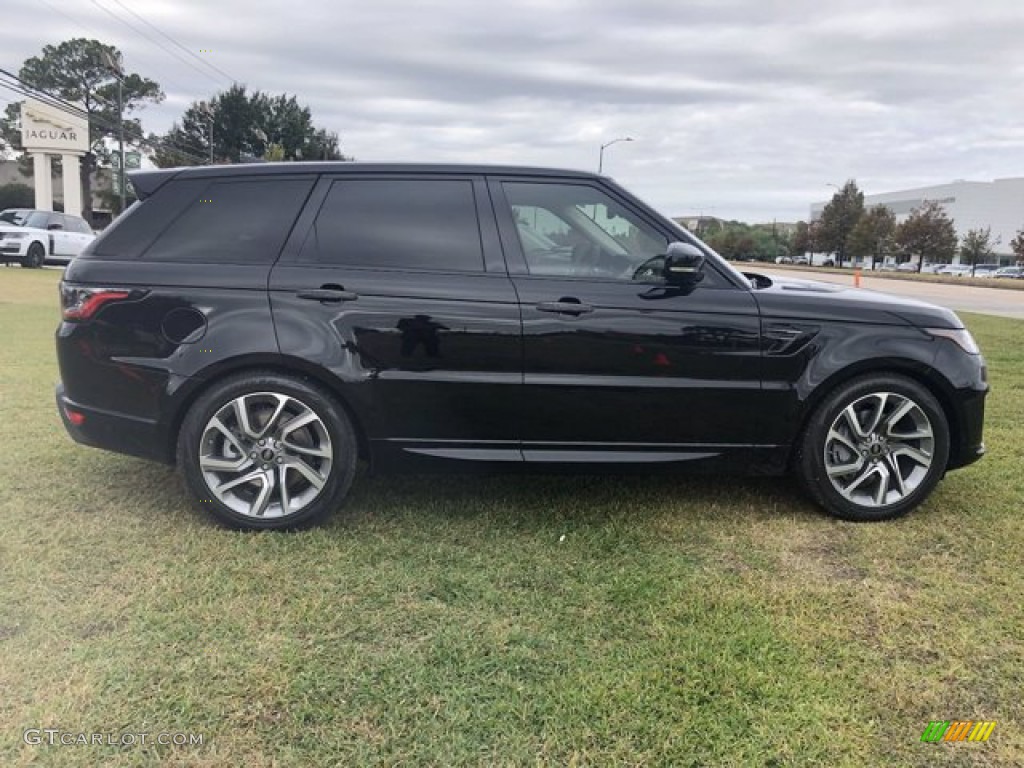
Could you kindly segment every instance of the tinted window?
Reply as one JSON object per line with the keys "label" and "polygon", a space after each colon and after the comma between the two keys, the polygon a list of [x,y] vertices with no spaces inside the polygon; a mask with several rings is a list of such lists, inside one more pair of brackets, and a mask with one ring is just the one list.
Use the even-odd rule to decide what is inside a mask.
{"label": "tinted window", "polygon": [[579,184],[517,183],[504,183],[504,190],[511,209],[530,274],[546,275],[650,280],[655,275],[651,269],[638,269],[643,265],[659,266],[658,260],[667,251],[668,239],[597,187]]}
{"label": "tinted window", "polygon": [[17,225],[18,226],[23,226],[30,212],[23,209],[6,209],[0,213],[0,222]]}
{"label": "tinted window", "polygon": [[483,271],[483,255],[472,182],[462,180],[378,180],[364,179],[339,181],[333,183],[302,251],[301,260],[359,266],[468,271]]}
{"label": "tinted window", "polygon": [[152,197],[132,203],[125,212],[117,216],[83,252],[79,258],[94,258],[108,260],[136,259],[145,251],[161,232],[201,195],[208,185],[208,180],[198,179],[176,179],[165,184]]}
{"label": "tinted window", "polygon": [[144,259],[154,261],[188,261],[222,263],[270,263],[276,258],[312,186],[312,178],[296,179],[265,178],[245,181],[219,181],[208,183],[181,214],[143,255]]}

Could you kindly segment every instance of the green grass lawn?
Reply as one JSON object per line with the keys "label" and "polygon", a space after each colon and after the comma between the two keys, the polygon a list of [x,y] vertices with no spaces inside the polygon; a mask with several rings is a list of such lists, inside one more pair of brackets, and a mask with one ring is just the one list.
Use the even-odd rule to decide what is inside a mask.
{"label": "green grass lawn", "polygon": [[[821,516],[787,480],[644,478],[360,478],[347,510],[323,528],[292,535],[225,532],[185,506],[177,478],[169,468],[74,445],[64,434],[52,399],[58,272],[0,268],[0,447],[0,765],[83,766],[555,765],[590,766],[1024,766],[1024,574],[1024,322],[965,315],[986,353],[993,383],[987,428],[988,458],[945,479],[926,505],[904,520],[868,526],[843,523]],[[202,747],[31,746],[22,741],[27,727],[91,733],[194,732],[205,738]],[[999,721],[988,743],[924,744],[919,739],[929,720],[986,719]]]}

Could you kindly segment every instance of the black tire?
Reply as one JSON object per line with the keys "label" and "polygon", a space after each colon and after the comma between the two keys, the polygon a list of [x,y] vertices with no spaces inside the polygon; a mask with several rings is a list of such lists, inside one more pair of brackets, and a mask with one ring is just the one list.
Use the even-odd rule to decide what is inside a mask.
{"label": "black tire", "polygon": [[[225,526],[240,530],[294,530],[318,523],[341,507],[353,481],[357,460],[357,441],[353,426],[343,407],[326,390],[305,380],[268,371],[256,371],[230,377],[216,384],[198,398],[186,415],[178,436],[177,462],[193,505],[211,514]],[[267,398],[261,393],[285,397],[292,411],[302,406],[318,418],[311,426],[293,430],[288,435],[305,436],[308,447],[332,453],[322,487],[315,490],[303,474],[273,465],[301,459],[309,466],[323,460],[288,452],[286,438],[277,432],[292,416],[282,410],[280,419],[267,434],[269,444],[277,441],[275,446],[260,447],[236,425],[231,430],[235,443],[209,424],[215,415],[238,413],[227,409],[238,397],[249,396],[243,403],[256,406],[247,420],[255,432],[262,418],[259,406]],[[265,517],[241,512],[236,507],[247,503],[246,495],[261,498],[253,484],[266,488],[260,477],[241,485],[227,497],[214,491],[207,479],[208,473],[221,482],[218,486],[252,473],[264,474],[277,498],[271,500]],[[219,474],[204,471],[200,465],[201,455],[205,452],[204,462],[210,462],[212,446],[219,442],[223,452],[213,459],[246,462],[242,468]],[[281,477],[285,487],[306,484],[304,492],[312,495],[301,509],[288,513],[284,511],[297,500],[281,495]],[[245,451],[280,450],[280,457],[252,461],[238,451],[238,447]],[[261,413],[268,415],[272,405],[267,405]]]}
{"label": "black tire", "polygon": [[[950,447],[948,420],[938,401],[923,385],[909,378],[893,374],[872,375],[855,378],[837,387],[814,411],[799,441],[795,464],[796,472],[812,499],[832,515],[849,521],[879,521],[901,516],[915,508],[928,496],[945,473]],[[858,451],[849,451],[843,438],[855,434],[848,429],[847,408],[854,404],[852,413],[865,415],[861,426],[871,425],[877,403],[878,413],[890,406],[889,413],[866,438],[854,437],[852,443]],[[906,402],[910,401],[917,407],[888,426]],[[931,457],[928,466],[904,451],[904,445],[913,448],[918,456]],[[834,482],[826,470],[826,461],[841,472]],[[930,430],[932,437],[910,440],[905,438]],[[833,426],[837,427],[840,437],[829,437]],[[859,465],[858,469],[845,472],[843,467]],[[846,495],[834,483],[845,485]],[[876,498],[864,499],[874,493]]]}
{"label": "black tire", "polygon": [[29,247],[25,257],[21,261],[22,266],[26,268],[41,268],[45,260],[45,249],[39,242],[32,242]]}

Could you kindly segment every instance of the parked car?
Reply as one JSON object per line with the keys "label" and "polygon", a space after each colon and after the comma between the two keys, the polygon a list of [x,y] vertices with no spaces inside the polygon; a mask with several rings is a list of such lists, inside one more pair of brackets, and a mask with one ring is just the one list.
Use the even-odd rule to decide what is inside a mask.
{"label": "parked car", "polygon": [[1024,267],[1018,266],[1009,266],[998,269],[993,276],[997,278],[1011,278],[1024,279]]}
{"label": "parked car", "polygon": [[775,258],[775,264],[793,264],[794,262],[793,258],[789,256],[779,256]]}
{"label": "parked car", "polygon": [[909,273],[918,273],[918,264],[911,262],[905,262],[900,264],[896,267],[896,271],[900,272]]}
{"label": "parked car", "polygon": [[797,265],[809,265],[811,260],[806,256],[798,256],[793,258],[793,263]]}
{"label": "parked car", "polygon": [[983,264],[974,266],[973,275],[974,277],[985,278],[993,277],[999,268],[998,265],[992,264]]}
{"label": "parked car", "polygon": [[939,270],[937,274],[958,277],[970,276],[971,269],[969,265],[956,264],[952,264],[946,266]]}
{"label": "parked car", "polygon": [[922,268],[921,272],[928,274],[936,274],[949,265],[945,264],[930,264],[926,263]]}
{"label": "parked car", "polygon": [[[61,378],[55,397],[66,430],[80,443],[178,465],[194,503],[228,525],[248,529],[294,528],[320,519],[344,505],[360,457],[374,472],[440,470],[684,470],[797,475],[813,500],[836,517],[876,521],[904,514],[922,502],[946,473],[981,457],[986,368],[972,336],[953,312],[922,302],[829,284],[740,273],[695,237],[606,178],[588,173],[511,167],[289,163],[138,171],[131,178],[139,200],[69,265],[61,285],[62,318],[55,338]],[[524,227],[543,237],[523,238]]]}
{"label": "parked car", "polygon": [[6,209],[0,213],[0,261],[20,263],[23,267],[37,268],[47,264],[67,264],[97,237],[85,220],[79,216],[57,212],[27,209]]}

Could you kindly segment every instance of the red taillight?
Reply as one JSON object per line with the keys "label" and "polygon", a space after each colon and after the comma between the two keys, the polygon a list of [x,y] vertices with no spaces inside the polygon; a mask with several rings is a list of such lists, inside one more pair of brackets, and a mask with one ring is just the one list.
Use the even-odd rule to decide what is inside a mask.
{"label": "red taillight", "polygon": [[62,315],[64,320],[80,321],[89,319],[97,313],[105,304],[129,298],[131,292],[127,290],[100,288],[89,288],[79,287],[61,284]]}
{"label": "red taillight", "polygon": [[86,418],[83,413],[72,409],[66,405],[64,409],[69,422],[75,426],[81,426],[84,422]]}

